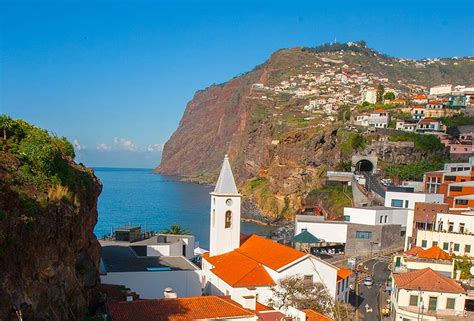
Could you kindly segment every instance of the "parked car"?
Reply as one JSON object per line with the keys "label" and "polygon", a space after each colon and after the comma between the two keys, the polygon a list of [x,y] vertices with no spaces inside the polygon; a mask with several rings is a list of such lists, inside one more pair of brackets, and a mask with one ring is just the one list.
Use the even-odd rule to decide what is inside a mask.
{"label": "parked car", "polygon": [[372,286],[373,284],[374,283],[372,278],[370,277],[368,277],[364,279],[363,284],[366,286]]}

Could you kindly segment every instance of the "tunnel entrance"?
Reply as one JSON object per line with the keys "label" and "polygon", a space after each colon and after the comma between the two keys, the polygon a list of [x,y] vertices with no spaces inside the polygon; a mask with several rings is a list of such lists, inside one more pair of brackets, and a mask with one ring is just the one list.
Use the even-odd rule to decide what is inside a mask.
{"label": "tunnel entrance", "polygon": [[368,160],[364,159],[362,159],[356,163],[355,170],[358,172],[372,172],[374,168],[374,166],[372,162]]}

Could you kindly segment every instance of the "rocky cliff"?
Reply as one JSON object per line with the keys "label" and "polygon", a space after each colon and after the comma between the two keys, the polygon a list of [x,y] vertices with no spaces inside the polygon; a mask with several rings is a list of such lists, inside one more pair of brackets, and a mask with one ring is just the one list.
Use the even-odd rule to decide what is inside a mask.
{"label": "rocky cliff", "polygon": [[99,299],[97,288],[99,281],[98,271],[100,254],[100,245],[92,232],[97,220],[97,199],[101,191],[101,184],[90,169],[74,163],[72,146],[64,139],[49,136],[46,132],[19,121],[14,121],[3,116],[6,139],[0,141],[0,320],[83,320],[88,311]]}
{"label": "rocky cliff", "polygon": [[442,83],[465,84],[474,80],[474,64],[472,59],[411,60],[392,58],[367,48],[363,42],[322,46],[318,48],[294,48],[277,51],[263,64],[251,71],[220,85],[215,85],[197,93],[187,106],[178,128],[165,145],[161,163],[156,169],[158,173],[177,176],[187,180],[202,182],[214,182],[224,154],[228,153],[241,190],[247,198],[253,200],[259,209],[269,216],[291,216],[300,205],[308,192],[323,185],[326,170],[337,168],[350,160],[351,155],[359,153],[374,153],[387,163],[395,161],[409,163],[413,161],[443,155],[443,151],[420,150],[415,147],[406,149],[380,144],[388,135],[366,134],[361,144],[351,142],[356,134],[352,132],[342,111],[344,106],[349,106],[348,113],[356,116],[364,91],[383,85],[386,91],[391,91],[402,97],[424,92],[429,86]]}

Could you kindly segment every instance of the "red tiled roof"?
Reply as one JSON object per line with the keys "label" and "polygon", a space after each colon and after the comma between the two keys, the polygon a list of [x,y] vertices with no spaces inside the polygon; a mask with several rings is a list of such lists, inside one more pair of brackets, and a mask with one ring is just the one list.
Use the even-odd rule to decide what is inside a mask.
{"label": "red tiled roof", "polygon": [[257,235],[252,235],[241,247],[235,250],[258,262],[274,270],[277,270],[307,255],[307,254],[276,242]]}
{"label": "red tiled roof", "polygon": [[203,255],[204,259],[215,267],[210,270],[229,285],[238,287],[251,286],[270,286],[276,284],[266,270],[264,266],[277,270],[308,255],[304,253],[257,235],[251,235],[239,248],[230,252],[216,256],[211,256],[207,253]]}
{"label": "red tiled roof", "polygon": [[402,254],[409,255],[416,255],[416,256],[421,252],[425,250],[421,247],[414,247],[409,250],[406,251]]}
{"label": "red tiled roof", "polygon": [[384,113],[387,112],[383,109],[376,109],[372,112],[375,113]]}
{"label": "red tiled roof", "polygon": [[257,312],[268,311],[274,311],[274,309],[265,305],[262,304],[258,302],[256,302],[256,310]]}
{"label": "red tiled roof", "polygon": [[400,274],[396,274],[392,277],[394,277],[395,283],[398,288],[412,290],[419,290],[435,292],[460,293],[466,293],[462,286],[452,279],[439,273],[434,271],[430,268],[426,268],[424,269]]}
{"label": "red tiled roof", "polygon": [[413,107],[415,109],[425,109],[425,106],[422,106],[418,105]]}
{"label": "red tiled roof", "polygon": [[237,251],[232,251],[221,255],[210,257],[207,252],[203,257],[205,259],[215,267],[211,270],[214,274],[227,283],[232,286],[238,287],[253,286],[271,286],[275,284],[274,280],[271,277],[262,265]]}
{"label": "red tiled roof", "polygon": [[326,316],[319,312],[317,312],[311,309],[306,309],[302,311],[305,312],[307,318],[305,319],[308,321],[333,321],[333,319],[327,316]]}
{"label": "red tiled roof", "polygon": [[246,318],[255,316],[255,313],[243,308],[238,304],[232,301],[216,296],[200,296],[198,297],[179,298],[173,299],[149,300],[144,300],[125,302],[113,302],[108,305],[108,309],[113,321],[159,321],[163,320],[174,321],[184,321],[200,319],[233,318]]}
{"label": "red tiled roof", "polygon": [[339,282],[345,279],[351,275],[352,273],[352,271],[344,268],[340,268],[337,272],[337,282]]}
{"label": "red tiled roof", "polygon": [[419,124],[427,124],[435,122],[439,122],[438,121],[431,119],[423,119],[419,121]]}
{"label": "red tiled roof", "polygon": [[273,312],[268,312],[258,313],[259,321],[278,321],[285,320],[286,315],[281,312],[277,311],[271,311]]}
{"label": "red tiled roof", "polygon": [[415,100],[423,100],[427,99],[427,96],[425,95],[418,95],[413,98]]}
{"label": "red tiled roof", "polygon": [[452,256],[447,253],[440,248],[436,246],[434,246],[426,250],[424,250],[418,254],[418,257],[423,258],[429,259],[444,260],[451,260]]}

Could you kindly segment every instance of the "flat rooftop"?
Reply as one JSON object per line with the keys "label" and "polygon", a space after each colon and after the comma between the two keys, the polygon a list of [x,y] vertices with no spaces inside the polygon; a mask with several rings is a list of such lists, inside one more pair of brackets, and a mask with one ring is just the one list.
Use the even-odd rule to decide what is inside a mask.
{"label": "flat rooftop", "polygon": [[181,256],[162,256],[156,257],[138,256],[132,247],[115,244],[111,245],[102,245],[102,251],[101,258],[105,268],[106,272],[128,272],[151,271],[162,271],[185,270],[198,270],[198,268],[185,258]]}

